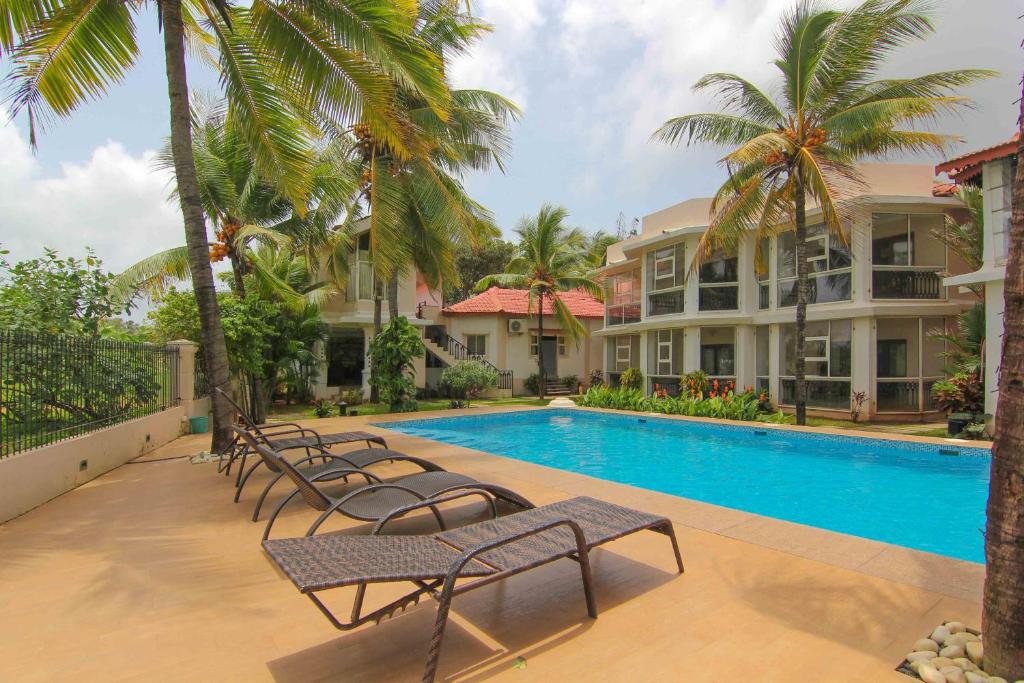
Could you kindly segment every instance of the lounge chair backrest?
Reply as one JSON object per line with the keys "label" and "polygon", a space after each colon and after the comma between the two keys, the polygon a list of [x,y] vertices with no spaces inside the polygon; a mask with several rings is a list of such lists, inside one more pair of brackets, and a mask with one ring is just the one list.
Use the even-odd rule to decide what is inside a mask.
{"label": "lounge chair backrest", "polygon": [[244,425],[246,429],[257,434],[264,443],[268,442],[265,436],[253,420],[247,414],[243,409],[229,394],[219,387],[215,387],[215,390],[232,405],[237,415],[240,422]]}
{"label": "lounge chair backrest", "polygon": [[308,505],[316,510],[325,511],[333,502],[322,492],[300,471],[287,460],[272,449],[259,443],[255,436],[245,430],[235,426],[233,430],[252,448],[256,450],[264,460],[269,469],[276,472],[281,471],[293,482]]}

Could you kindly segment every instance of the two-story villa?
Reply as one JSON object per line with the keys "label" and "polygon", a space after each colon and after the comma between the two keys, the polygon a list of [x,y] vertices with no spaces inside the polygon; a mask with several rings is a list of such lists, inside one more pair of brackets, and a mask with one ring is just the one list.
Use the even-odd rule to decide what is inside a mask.
{"label": "two-story villa", "polygon": [[[943,342],[934,335],[951,325],[953,316],[973,304],[972,296],[942,285],[943,274],[964,272],[965,266],[933,235],[944,228],[944,213],[963,209],[956,198],[935,195],[932,168],[924,165],[878,164],[862,166],[867,186],[846,199],[851,209],[846,245],[814,221],[821,213],[810,209],[808,247],[811,276],[807,332],[808,407],[816,413],[848,415],[853,393],[865,393],[862,416],[899,419],[922,417],[934,409],[929,388],[943,373]],[[650,391],[657,385],[676,392],[681,374],[700,369],[712,377],[768,392],[777,406],[790,406],[794,398],[795,242],[792,230],[756,245],[753,233],[734,253],[721,253],[687,276],[696,245],[708,224],[710,198],[691,199],[643,217],[641,234],[610,247],[606,266],[607,288],[605,325],[597,334],[605,338],[606,375],[612,384],[628,366],[644,370]],[[759,272],[754,265],[758,248],[767,267]]]}

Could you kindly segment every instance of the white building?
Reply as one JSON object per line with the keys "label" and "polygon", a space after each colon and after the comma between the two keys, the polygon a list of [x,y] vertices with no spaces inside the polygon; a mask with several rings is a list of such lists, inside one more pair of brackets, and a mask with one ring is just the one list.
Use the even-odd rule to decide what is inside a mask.
{"label": "white building", "polygon": [[[955,197],[934,196],[932,168],[905,164],[863,165],[867,188],[845,199],[851,204],[848,246],[825,232],[816,209],[810,209],[808,246],[812,273],[807,335],[808,408],[817,413],[848,416],[852,393],[865,393],[862,416],[914,420],[934,411],[929,388],[943,373],[943,344],[929,333],[947,328],[954,316],[972,304],[971,296],[943,285],[942,276],[967,269],[931,232],[943,229],[945,213],[964,209]],[[757,246],[752,233],[735,253],[720,254],[687,278],[696,244],[707,227],[710,199],[691,199],[643,217],[641,234],[610,247],[604,274],[608,277],[605,325],[597,334],[605,339],[605,370],[611,383],[629,366],[644,371],[650,391],[657,384],[674,392],[681,374],[702,368],[708,375],[767,391],[775,403],[785,407],[793,403],[795,274],[792,230]],[[755,267],[755,249],[760,249],[768,269],[759,275]]]}
{"label": "white building", "polygon": [[1019,132],[1005,143],[957,157],[936,166],[936,173],[947,173],[955,183],[980,186],[983,190],[984,234],[983,266],[979,270],[946,278],[944,284],[952,287],[983,286],[985,293],[986,329],[984,356],[986,393],[985,412],[995,416],[998,400],[998,370],[1003,333],[1004,285],[1012,212],[1012,191],[1016,167]]}

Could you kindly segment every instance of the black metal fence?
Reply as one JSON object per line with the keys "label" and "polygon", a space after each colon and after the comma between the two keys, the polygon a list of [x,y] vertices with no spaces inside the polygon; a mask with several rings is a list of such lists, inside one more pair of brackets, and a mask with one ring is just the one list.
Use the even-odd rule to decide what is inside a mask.
{"label": "black metal fence", "polygon": [[210,395],[209,387],[205,365],[205,358],[202,352],[195,353],[193,387],[193,398],[197,399],[206,397]]}
{"label": "black metal fence", "polygon": [[178,404],[180,400],[178,381],[179,349],[142,343],[117,341],[53,334],[0,330],[0,458],[157,412]]}

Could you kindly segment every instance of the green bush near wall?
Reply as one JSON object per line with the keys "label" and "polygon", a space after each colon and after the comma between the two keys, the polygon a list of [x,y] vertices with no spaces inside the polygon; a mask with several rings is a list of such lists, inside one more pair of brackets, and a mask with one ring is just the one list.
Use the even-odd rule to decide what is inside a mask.
{"label": "green bush near wall", "polygon": [[639,390],[622,387],[614,388],[596,386],[590,388],[576,403],[580,406],[677,415],[726,419],[745,421],[755,421],[759,413],[759,402],[756,392],[734,393],[730,392],[725,395],[712,398],[705,398],[688,396],[670,397],[652,397]]}

